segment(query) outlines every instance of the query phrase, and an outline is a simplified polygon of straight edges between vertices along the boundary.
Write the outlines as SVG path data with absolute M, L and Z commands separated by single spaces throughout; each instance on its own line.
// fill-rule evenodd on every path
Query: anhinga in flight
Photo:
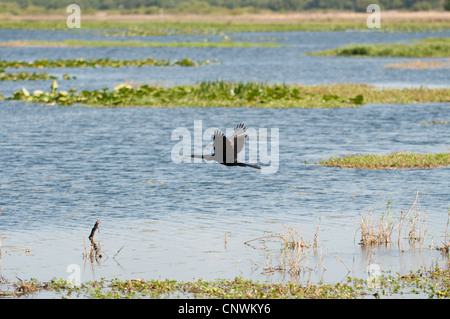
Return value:
M 231 166 L 252 167 L 257 169 L 261 169 L 261 166 L 244 163 L 237 160 L 237 157 L 244 147 L 245 143 L 245 139 L 248 135 L 246 134 L 246 130 L 243 123 L 237 125 L 234 132 L 231 137 L 227 138 L 220 130 L 216 130 L 214 134 L 213 149 L 213 154 L 209 155 L 191 155 L 192 158 L 202 158 L 209 161 L 213 160 L 223 165 L 227 166 Z

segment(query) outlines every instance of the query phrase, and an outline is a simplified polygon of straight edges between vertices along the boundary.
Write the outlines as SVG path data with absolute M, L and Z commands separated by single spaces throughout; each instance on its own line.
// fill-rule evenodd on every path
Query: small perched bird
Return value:
M 213 149 L 213 154 L 209 155 L 191 155 L 192 158 L 202 158 L 210 161 L 212 160 L 226 166 L 231 166 L 252 167 L 257 169 L 261 169 L 261 167 L 257 165 L 249 164 L 237 161 L 237 157 L 244 147 L 245 143 L 245 138 L 249 136 L 246 133 L 246 129 L 243 123 L 239 123 L 236 127 L 234 132 L 231 137 L 227 138 L 220 130 L 216 130 L 214 134 Z

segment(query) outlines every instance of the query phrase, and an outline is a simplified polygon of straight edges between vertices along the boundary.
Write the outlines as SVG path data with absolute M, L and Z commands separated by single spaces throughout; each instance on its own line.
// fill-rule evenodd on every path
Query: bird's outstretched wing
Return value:
M 246 129 L 243 123 L 239 123 L 236 127 L 234 132 L 233 135 L 228 138 L 233 149 L 234 154 L 236 161 L 237 159 L 237 155 L 241 152 L 245 145 L 245 138 L 248 136 L 246 132 Z
M 223 133 L 219 130 L 216 130 L 214 134 L 213 149 L 214 147 L 214 157 L 217 162 L 222 163 L 234 163 L 235 161 L 234 148 L 229 139 L 227 139 Z

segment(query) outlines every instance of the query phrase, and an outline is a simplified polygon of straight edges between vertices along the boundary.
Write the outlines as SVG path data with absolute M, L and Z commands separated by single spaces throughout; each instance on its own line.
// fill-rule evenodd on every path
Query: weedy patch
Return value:
M 279 84 L 270 84 L 250 82 L 205 81 L 192 85 L 179 85 L 171 87 L 152 86 L 147 84 L 134 86 L 127 84 L 118 85 L 112 90 L 106 88 L 90 91 L 85 90 L 78 93 L 76 89 L 71 89 L 67 91 L 59 91 L 53 88 L 51 92 L 36 90 L 32 94 L 25 88 L 14 93 L 12 97 L 6 98 L 8 100 L 18 100 L 28 102 L 65 105 L 77 104 L 100 107 L 129 106 L 162 107 L 256 107 L 279 108 L 322 108 L 355 107 L 360 106 L 364 103 L 404 103 L 427 102 L 445 102 L 450 95 L 450 89 L 402 89 L 376 90 L 371 86 L 354 84 L 344 85 L 306 86 Z
M 387 57 L 450 57 L 450 38 L 426 38 L 428 39 L 417 40 L 407 44 L 402 43 L 388 44 L 354 44 L 343 47 L 326 50 L 324 51 L 307 53 L 310 55 L 329 56 L 364 56 Z
M 399 248 L 405 239 L 411 245 L 419 244 L 419 249 L 423 247 L 426 236 L 426 225 L 428 212 L 423 212 L 420 203 L 418 193 L 414 202 L 407 212 L 402 210 L 399 217 L 395 217 L 391 208 L 391 202 L 386 203 L 386 208 L 378 219 L 374 219 L 374 209 L 367 214 L 362 214 L 358 226 L 361 234 L 360 245 L 364 246 L 387 245 L 394 242 L 393 235 L 398 233 L 397 242 Z
M 295 277 L 296 277 L 302 273 L 314 271 L 310 265 L 309 260 L 309 249 L 312 248 L 317 255 L 318 251 L 318 237 L 320 225 L 318 226 L 312 243 L 309 242 L 304 239 L 299 231 L 287 226 L 283 225 L 281 234 L 273 234 L 260 237 L 246 241 L 245 244 L 253 248 L 264 250 L 267 254 L 266 259 L 266 264 L 263 268 L 265 273 L 271 273 L 278 272 L 287 273 Z M 273 242 L 269 244 L 270 241 L 275 241 L 281 244 L 280 254 L 277 259 L 279 261 L 277 265 L 272 265 L 272 255 L 273 251 L 270 247 L 273 243 Z M 258 246 L 254 246 L 256 242 Z
M 43 80 L 57 79 L 57 77 L 56 76 L 52 76 L 47 73 L 40 73 L 32 72 L 34 73 L 24 72 L 18 72 L 14 73 L 0 73 L 0 81 L 23 81 L 28 80 L 32 81 Z
M 83 58 L 75 59 L 66 59 L 50 60 L 46 59 L 31 61 L 33 62 L 17 61 L 6 61 L 4 60 L 0 61 L 0 69 L 11 68 L 36 68 L 40 69 L 45 68 L 79 68 L 92 67 L 96 68 L 101 67 L 107 67 L 118 68 L 136 66 L 136 67 L 153 66 L 184 66 L 191 67 L 209 64 L 213 62 L 217 62 L 217 60 L 192 61 L 190 58 L 184 58 L 180 60 L 168 61 L 170 60 L 158 60 L 152 57 L 149 57 L 145 59 L 126 60 L 108 59 L 110 58 L 88 59 Z
M 369 155 L 362 155 L 346 156 L 341 158 L 333 157 L 327 160 L 321 161 L 318 164 L 330 167 L 366 169 L 394 169 L 417 168 L 432 168 L 450 166 L 450 153 L 423 153 L 425 154 L 417 153 L 411 153 L 399 152 L 397 153 L 382 155 L 377 155 L 373 154 Z
M 118 299 L 161 298 L 175 298 L 254 299 L 345 299 L 368 298 L 382 298 L 386 296 L 390 298 L 401 298 L 419 294 L 425 298 L 441 299 L 450 297 L 450 269 L 436 267 L 429 269 L 423 269 L 405 274 L 389 275 L 380 275 L 376 286 L 370 285 L 367 280 L 348 277 L 346 281 L 337 283 L 311 283 L 301 284 L 289 282 L 285 283 L 262 283 L 237 277 L 233 279 L 218 279 L 210 281 L 199 279 L 186 282 L 181 282 L 174 280 L 145 280 L 141 279 L 129 280 L 121 280 L 117 278 L 110 280 L 104 280 L 82 283 L 79 287 L 75 287 L 65 280 L 55 278 L 47 282 L 39 282 L 33 279 L 29 281 L 21 281 L 17 283 L 11 283 L 15 289 L 4 293 L 0 297 L 15 298 L 28 295 L 37 295 L 42 292 L 53 292 L 55 297 L 70 298 Z

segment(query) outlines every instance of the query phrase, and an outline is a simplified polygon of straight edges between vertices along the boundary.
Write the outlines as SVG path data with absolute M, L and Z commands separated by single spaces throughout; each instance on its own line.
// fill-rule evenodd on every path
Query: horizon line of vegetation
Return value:
M 82 26 L 83 30 L 96 30 L 105 35 L 110 36 L 135 36 L 180 35 L 222 35 L 230 33 L 249 32 L 281 32 L 304 31 L 343 31 L 347 30 L 370 31 L 367 27 L 366 21 L 352 21 L 336 19 L 334 20 L 316 21 L 280 22 L 271 23 L 243 22 L 201 22 L 193 21 L 187 22 L 165 21 L 139 22 L 141 21 L 83 21 Z M 450 21 L 438 21 L 426 22 L 422 21 L 406 22 L 389 22 L 383 21 L 382 27 L 376 31 L 381 32 L 433 32 L 444 31 L 450 29 Z M 72 30 L 67 28 L 66 21 L 38 20 L 12 20 L 2 19 L 0 22 L 0 29 L 50 30 Z M 81 30 L 74 30 L 78 32 Z
M 334 11 L 365 12 L 367 7 L 367 2 L 356 0 L 349 0 L 344 2 L 334 1 L 325 2 L 314 0 L 282 0 L 278 1 L 262 0 L 174 0 L 170 1 L 164 0 L 114 0 L 110 1 L 98 0 L 79 0 L 78 3 L 86 13 L 106 12 L 125 13 L 160 14 L 162 12 L 172 14 L 183 14 L 194 13 L 205 14 L 218 13 L 222 14 L 265 13 L 277 13 L 326 10 Z M 66 7 L 68 3 L 51 0 L 4 0 L 1 7 L 2 11 L 14 14 L 22 13 L 35 14 L 47 12 L 61 13 Z M 382 1 L 378 0 L 374 2 L 379 5 L 381 10 L 423 11 L 438 10 L 450 10 L 450 0 L 437 1 L 417 0 Z
M 59 91 L 57 82 L 54 80 L 51 86 L 51 92 L 36 90 L 31 93 L 25 88 L 17 91 L 10 97 L 0 96 L 1 99 L 40 103 L 51 105 L 57 104 L 68 106 L 76 104 L 88 106 L 105 107 L 250 107 L 273 108 L 324 108 L 357 107 L 367 103 L 390 103 L 394 104 L 407 103 L 450 102 L 450 89 L 444 88 L 427 88 L 389 89 L 379 90 L 364 84 L 341 84 L 308 86 L 285 84 L 273 84 L 250 82 L 235 82 L 219 80 L 215 81 L 205 81 L 192 85 L 188 84 L 169 87 L 154 85 L 132 85 L 125 83 L 118 85 L 112 90 L 106 88 L 89 91 L 85 90 L 77 93 L 77 89 L 71 89 L 67 91 Z
M 184 58 L 180 60 L 176 60 L 172 61 L 168 60 L 158 60 L 152 57 L 149 57 L 144 59 L 126 60 L 121 60 L 105 58 L 94 59 L 90 58 L 66 59 L 50 60 L 46 59 L 36 60 L 31 62 L 19 61 L 12 61 L 0 60 L 0 70 L 7 68 L 36 68 L 40 69 L 45 68 L 72 68 L 95 67 L 112 67 L 117 68 L 135 66 L 139 67 L 146 66 L 181 66 L 194 67 L 217 62 L 216 58 L 212 60 L 207 59 L 203 61 L 194 61 L 188 58 Z
M 222 41 L 218 42 L 205 41 L 191 42 L 154 42 L 132 41 L 98 41 L 76 40 L 50 41 L 42 40 L 17 40 L 0 43 L 0 46 L 7 47 L 31 47 L 35 46 L 48 47 L 181 47 L 204 48 L 224 48 L 247 47 L 282 47 L 282 45 L 275 43 L 265 43 L 243 42 Z
M 349 56 L 364 57 L 368 56 L 373 57 L 450 57 L 450 38 L 427 38 L 420 40 L 415 40 L 410 43 L 377 44 L 353 44 L 342 47 L 335 48 L 317 52 L 310 52 L 306 55 L 325 56 Z
M 376 154 L 360 155 L 356 155 L 340 157 L 332 157 L 328 160 L 320 161 L 318 165 L 323 165 L 329 167 L 349 168 L 366 169 L 394 169 L 417 168 L 428 168 L 445 167 L 450 166 L 450 152 L 438 153 L 416 153 L 398 152 L 396 153 L 382 155 Z

